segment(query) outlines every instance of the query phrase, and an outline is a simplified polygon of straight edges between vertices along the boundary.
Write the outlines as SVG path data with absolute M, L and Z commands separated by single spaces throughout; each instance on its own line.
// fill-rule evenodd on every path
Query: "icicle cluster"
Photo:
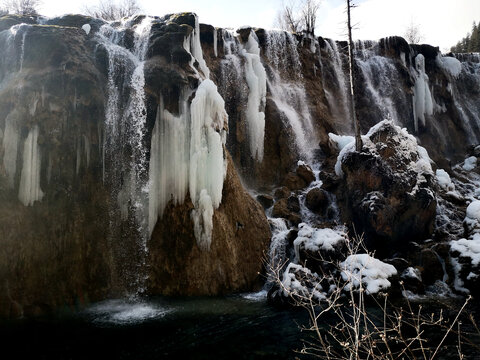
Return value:
M 227 168 L 224 152 L 224 146 L 226 139 L 227 115 L 224 101 L 218 92 L 215 84 L 209 78 L 209 71 L 203 58 L 199 35 L 198 19 L 196 19 L 196 26 L 193 33 L 185 39 L 184 44 L 186 50 L 191 52 L 193 58 L 190 65 L 200 77 L 193 64 L 195 60 L 199 63 L 200 69 L 207 79 L 201 82 L 191 103 L 187 102 L 191 94 L 187 89 L 181 96 L 179 114 L 174 115 L 164 108 L 163 102 L 160 102 L 152 137 L 149 178 L 149 230 L 151 235 L 158 218 L 162 216 L 166 205 L 171 199 L 175 205 L 184 202 L 188 190 L 194 208 L 191 213 L 197 245 L 204 250 L 209 250 L 212 238 L 214 209 L 218 208 L 221 202 L 224 181 Z

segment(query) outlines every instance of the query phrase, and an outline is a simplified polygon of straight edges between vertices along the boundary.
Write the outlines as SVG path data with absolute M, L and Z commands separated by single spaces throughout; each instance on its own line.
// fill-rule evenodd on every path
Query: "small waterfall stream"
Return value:
M 146 17 L 138 23 L 133 23 L 139 19 L 133 18 L 124 20 L 115 26 L 109 24 L 103 25 L 97 36 L 108 54 L 108 93 L 105 122 L 103 132 L 104 180 L 112 184 L 112 197 L 116 200 L 121 221 L 131 223 L 137 234 L 136 269 L 125 270 L 133 291 L 137 294 L 141 294 L 144 290 L 144 284 L 146 277 L 144 269 L 147 255 L 148 227 L 148 207 L 147 168 L 146 149 L 143 143 L 145 133 L 146 117 L 144 64 L 153 18 Z M 126 30 L 132 26 L 134 30 L 133 49 L 127 49 L 123 45 Z M 119 220 L 116 214 L 117 210 L 113 210 L 110 226 L 114 235 Z

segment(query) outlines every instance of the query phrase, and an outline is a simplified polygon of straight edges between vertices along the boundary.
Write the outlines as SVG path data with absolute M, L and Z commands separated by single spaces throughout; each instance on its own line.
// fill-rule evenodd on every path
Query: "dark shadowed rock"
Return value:
M 269 195 L 261 194 L 256 197 L 257 201 L 262 205 L 264 209 L 266 209 L 270 208 L 273 204 L 274 202 L 273 197 Z
M 288 198 L 287 202 L 287 206 L 289 210 L 295 213 L 298 213 L 300 210 L 300 203 L 298 197 L 294 195 L 292 195 Z
M 277 200 L 287 198 L 290 196 L 291 192 L 287 187 L 283 186 L 284 187 L 277 188 L 274 193 L 274 197 L 276 201 Z
M 325 210 L 328 206 L 329 204 L 327 194 L 325 190 L 318 188 L 312 188 L 307 194 L 305 200 L 305 204 L 307 208 L 314 212 L 319 212 Z

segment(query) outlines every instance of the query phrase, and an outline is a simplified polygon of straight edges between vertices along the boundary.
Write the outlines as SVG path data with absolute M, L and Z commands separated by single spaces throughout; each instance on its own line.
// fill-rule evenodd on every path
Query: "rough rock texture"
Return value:
M 33 25 L 23 27 L 15 37 L 9 37 L 8 30 L 0 33 L 1 47 L 5 51 L 0 57 L 0 129 L 4 133 L 7 119 L 15 127 L 18 138 L 16 168 L 11 187 L 5 166 L 5 146 L 0 142 L 0 316 L 19 316 L 48 311 L 63 306 L 72 306 L 103 298 L 114 291 L 115 265 L 112 259 L 112 244 L 108 235 L 108 209 L 109 193 L 102 181 L 101 154 L 99 150 L 98 125 L 103 122 L 104 77 L 96 67 L 92 43 L 87 40 L 84 32 L 80 29 Z M 39 130 L 38 147 L 40 154 L 40 187 L 44 195 L 41 201 L 37 201 L 31 206 L 23 206 L 18 197 L 24 154 L 24 143 L 31 129 L 36 126 Z M 25 30 L 25 48 L 22 62 L 11 60 L 20 58 L 19 45 Z M 87 166 L 86 148 L 88 143 L 90 160 Z M 13 38 L 13 47 L 7 44 Z
M 104 152 L 104 142 L 109 58 L 104 46 L 99 44 L 95 33 L 104 22 L 95 19 L 74 15 L 48 20 L 46 25 L 36 25 L 36 19 L 10 16 L 0 19 L 0 123 L 0 317 L 28 316 L 52 311 L 64 306 L 75 307 L 89 302 L 136 292 L 148 266 L 142 267 L 142 252 L 136 220 L 131 214 L 123 220 L 118 187 L 124 180 L 109 172 L 115 164 L 129 158 L 129 151 L 115 153 L 116 160 Z M 174 249 L 179 255 L 175 258 L 167 251 L 172 249 L 167 240 L 159 239 L 159 229 L 155 232 L 152 248 L 159 242 L 168 247 L 157 254 L 151 253 L 153 261 L 165 255 L 170 261 L 154 263 L 158 266 L 169 265 L 166 269 L 186 269 L 192 272 L 177 271 L 174 279 L 180 285 L 174 289 L 169 283 L 155 282 L 157 272 L 152 275 L 151 289 L 146 289 L 147 293 L 207 294 L 211 295 L 241 290 L 248 291 L 257 285 L 258 274 L 262 269 L 262 256 L 270 237 L 270 230 L 260 205 L 246 195 L 230 160 L 221 208 L 215 213 L 212 252 L 207 255 L 198 250 L 193 235 L 189 202 L 173 210 L 172 218 L 183 219 L 182 227 L 169 229 L 178 235 L 173 239 L 186 241 Z M 192 32 L 196 20 L 191 13 L 156 20 L 145 65 L 147 116 L 145 144 L 148 148 L 161 94 L 165 108 L 174 113 L 178 113 L 180 92 L 187 87 L 193 90 L 198 86 L 198 80 L 189 65 L 191 57 L 183 48 L 184 37 Z M 39 187 L 43 196 L 28 207 L 18 200 L 26 139 L 38 126 L 38 151 L 40 155 Z M 122 42 L 126 49 L 133 48 L 133 35 L 127 28 Z M 6 145 L 11 138 L 12 130 L 4 137 L 8 122 L 18 136 L 17 145 Z M 88 36 L 80 27 L 88 22 L 93 28 Z M 7 29 L 21 23 L 33 24 L 17 26 L 16 32 Z M 142 16 L 132 19 L 132 25 L 142 20 Z M 12 160 L 12 148 L 16 149 L 17 156 Z M 189 233 L 181 237 L 180 228 Z M 12 176 L 12 163 L 16 167 Z
M 177 295 L 215 295 L 250 290 L 261 285 L 260 274 L 262 270 L 262 259 L 269 243 L 271 234 L 269 226 L 261 206 L 245 192 L 236 173 L 231 159 L 229 159 L 227 176 L 224 184 L 222 205 L 215 211 L 213 236 L 210 251 L 203 251 L 197 246 L 189 213 L 192 208 L 191 202 L 175 207 L 171 203 L 163 218 L 158 221 L 149 243 L 151 275 L 149 279 L 149 292 L 154 294 Z
M 362 152 L 348 151 L 341 162 L 344 182 L 338 194 L 339 201 L 346 224 L 353 224 L 357 234 L 364 234 L 367 246 L 382 256 L 393 252 L 405 250 L 408 241 L 417 240 L 425 240 L 432 235 L 436 213 L 435 182 L 429 163 L 423 168 L 421 156 L 418 151 L 416 141 L 404 131 L 388 122 L 379 127 L 363 138 L 364 144 Z

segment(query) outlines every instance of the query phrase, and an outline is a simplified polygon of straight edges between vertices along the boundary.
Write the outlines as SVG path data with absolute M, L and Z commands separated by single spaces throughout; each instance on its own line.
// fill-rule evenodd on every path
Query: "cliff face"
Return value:
M 50 20 L 11 16 L 0 18 L 0 121 L 0 315 L 15 316 L 125 294 L 221 294 L 255 288 L 271 233 L 264 213 L 243 187 L 265 192 L 290 182 L 299 159 L 313 165 L 336 152 L 327 133 L 351 134 L 345 43 L 260 29 L 243 28 L 235 32 L 200 24 L 195 15 L 187 13 L 156 18 L 140 16 L 110 24 L 89 17 L 71 15 Z M 359 86 L 358 112 L 363 132 L 386 117 L 413 133 L 441 168 L 463 158 L 467 145 L 479 143 L 479 61 L 475 58 L 442 57 L 435 48 L 426 45 L 410 46 L 400 37 L 356 44 L 356 61 Z

